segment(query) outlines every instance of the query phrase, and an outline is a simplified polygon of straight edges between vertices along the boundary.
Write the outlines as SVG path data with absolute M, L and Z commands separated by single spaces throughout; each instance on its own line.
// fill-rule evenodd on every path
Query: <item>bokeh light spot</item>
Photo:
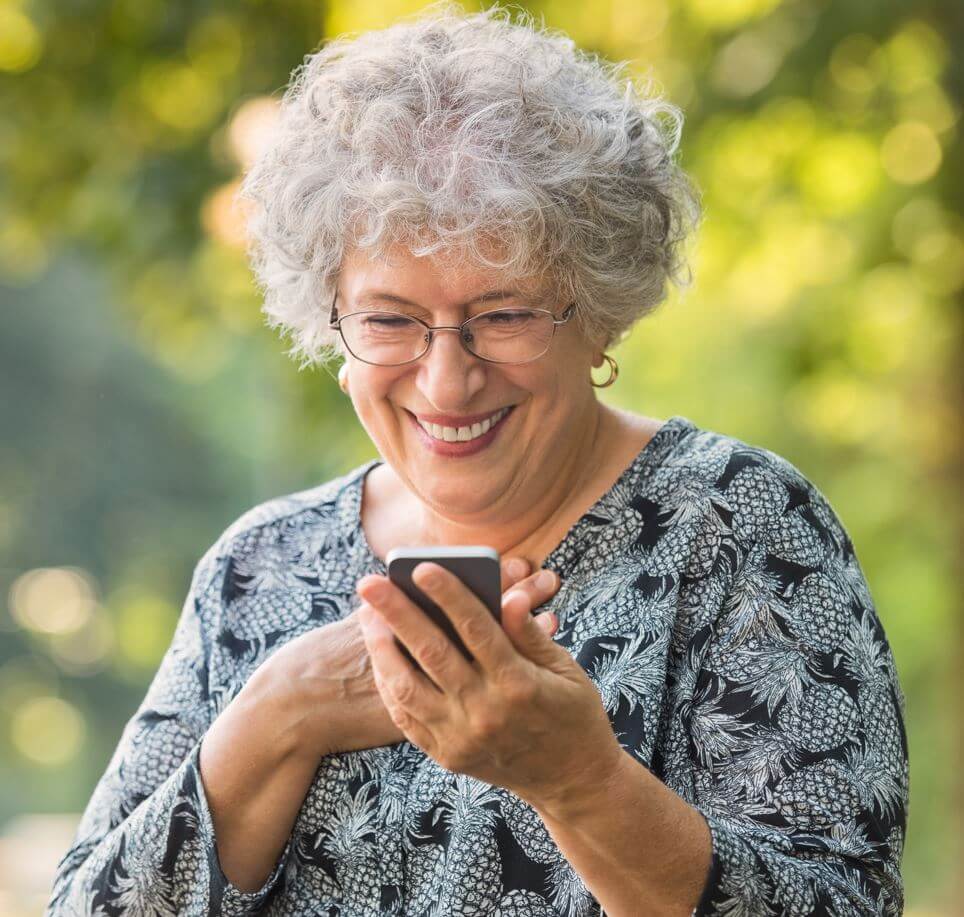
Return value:
M 116 621 L 118 648 L 125 664 L 136 669 L 155 670 L 169 643 L 177 622 L 177 611 L 168 603 L 153 595 L 143 594 L 125 600 L 118 610 Z
M 758 119 L 763 128 L 761 140 L 773 154 L 781 158 L 796 154 L 812 140 L 817 129 L 817 120 L 812 104 L 806 100 L 796 97 L 781 96 L 768 102 L 762 109 Z
M 835 48 L 831 56 L 829 68 L 831 76 L 838 86 L 850 92 L 862 95 L 868 94 L 878 86 L 881 80 L 881 56 L 878 44 L 869 35 L 857 33 L 845 37 Z
M 734 28 L 745 22 L 762 17 L 781 5 L 781 0 L 686 0 L 686 8 L 695 22 L 710 30 L 724 30 Z
M 0 5 L 0 71 L 18 73 L 26 71 L 33 67 L 40 59 L 43 43 L 41 34 L 34 23 L 21 11 L 10 5 Z
M 941 146 L 932 129 L 925 123 L 914 121 L 907 121 L 894 126 L 885 136 L 881 146 L 880 156 L 884 169 L 893 180 L 903 184 L 918 184 L 932 177 L 939 169 L 942 158 Z
M 12 584 L 9 595 L 9 603 L 12 617 L 24 628 L 46 634 L 63 634 L 79 630 L 89 621 L 96 601 L 93 582 L 88 574 L 77 568 L 37 568 L 20 575 Z
M 753 33 L 744 33 L 733 39 L 719 51 L 710 74 L 713 87 L 723 94 L 739 98 L 747 97 L 763 89 L 774 77 L 783 59 L 783 50 L 765 35 Z
M 900 97 L 897 108 L 899 121 L 921 121 L 939 135 L 951 130 L 958 123 L 960 111 L 938 84 L 930 83 L 913 92 Z
M 925 22 L 914 20 L 905 24 L 885 45 L 891 84 L 898 92 L 908 92 L 937 79 L 946 67 L 948 56 L 948 48 L 946 42 L 936 30 Z
M 870 139 L 859 133 L 844 133 L 829 136 L 817 141 L 803 154 L 797 173 L 800 186 L 808 200 L 828 215 L 841 215 L 853 212 L 868 201 L 879 185 L 880 171 L 877 149 Z
M 164 61 L 148 66 L 142 74 L 139 85 L 141 97 L 145 105 L 158 121 L 169 127 L 190 132 L 207 126 L 215 119 L 222 105 L 222 97 L 217 85 L 193 66 Z
M 228 137 L 231 150 L 238 163 L 246 170 L 256 161 L 271 142 L 278 123 L 280 109 L 277 101 L 268 97 L 257 97 L 245 101 L 236 111 L 231 119 L 228 131 Z
M 235 73 L 241 61 L 243 43 L 238 24 L 227 15 L 215 13 L 200 21 L 192 30 L 187 40 L 187 55 L 193 65 L 209 79 L 221 79 Z
M 216 240 L 231 247 L 244 248 L 246 240 L 245 215 L 250 203 L 236 196 L 240 181 L 233 181 L 217 188 L 207 196 L 202 205 L 201 214 L 201 223 L 207 233 Z
M 910 258 L 919 239 L 923 236 L 945 228 L 946 224 L 946 215 L 940 203 L 932 197 L 922 195 L 913 198 L 899 210 L 893 219 L 891 227 L 892 240 L 896 248 L 903 254 Z
M 39 696 L 31 699 L 15 712 L 10 722 L 11 740 L 14 748 L 25 758 L 37 764 L 52 767 L 60 766 L 73 758 L 79 752 L 86 730 L 84 717 L 76 707 L 60 698 L 52 696 Z

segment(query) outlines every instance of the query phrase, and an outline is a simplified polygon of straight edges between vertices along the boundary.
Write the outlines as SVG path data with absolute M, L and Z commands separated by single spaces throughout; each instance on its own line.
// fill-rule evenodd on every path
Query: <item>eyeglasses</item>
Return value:
M 357 360 L 374 365 L 397 366 L 416 361 L 428 352 L 437 331 L 457 331 L 464 348 L 472 355 L 487 362 L 516 364 L 530 362 L 542 356 L 549 348 L 556 326 L 564 324 L 574 315 L 575 303 L 570 304 L 558 320 L 550 310 L 531 308 L 507 308 L 488 311 L 472 317 L 457 326 L 431 326 L 413 316 L 386 310 L 366 310 L 338 316 L 335 307 L 336 293 L 332 303 L 329 327 L 338 330 L 347 349 Z

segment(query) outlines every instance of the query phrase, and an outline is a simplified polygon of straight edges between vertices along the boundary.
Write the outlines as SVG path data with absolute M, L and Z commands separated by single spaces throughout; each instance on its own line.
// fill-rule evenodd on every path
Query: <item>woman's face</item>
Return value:
M 547 353 L 527 364 L 488 364 L 465 351 L 456 333 L 436 332 L 429 352 L 413 363 L 392 367 L 366 364 L 347 354 L 349 394 L 359 418 L 380 453 L 411 492 L 446 518 L 471 517 L 479 521 L 524 515 L 527 507 L 571 476 L 586 452 L 586 431 L 591 430 L 598 405 L 589 382 L 590 366 L 601 364 L 601 353 L 580 335 L 573 320 L 557 327 Z M 482 311 L 525 305 L 547 308 L 560 318 L 567 303 L 535 301 L 531 295 L 472 303 L 481 294 L 507 287 L 496 270 L 446 267 L 445 260 L 413 257 L 406 249 L 395 249 L 390 262 L 370 260 L 364 252 L 352 251 L 343 262 L 336 303 L 339 315 L 373 308 L 390 309 L 416 316 L 431 325 L 456 325 Z M 439 443 L 418 425 L 416 418 L 455 428 L 478 422 L 507 407 L 510 412 L 474 443 Z M 365 299 L 377 292 L 407 299 L 412 305 Z

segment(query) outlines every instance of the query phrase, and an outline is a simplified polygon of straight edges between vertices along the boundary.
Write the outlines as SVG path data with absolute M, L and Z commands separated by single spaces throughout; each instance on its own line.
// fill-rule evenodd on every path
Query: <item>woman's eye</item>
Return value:
M 385 316 L 383 317 L 367 317 L 365 323 L 367 326 L 381 329 L 392 328 L 403 328 L 411 324 L 409 319 L 402 317 Z
M 530 318 L 532 313 L 528 310 L 499 310 L 483 316 L 481 320 L 489 324 L 498 325 L 506 325 L 510 326 L 524 323 Z

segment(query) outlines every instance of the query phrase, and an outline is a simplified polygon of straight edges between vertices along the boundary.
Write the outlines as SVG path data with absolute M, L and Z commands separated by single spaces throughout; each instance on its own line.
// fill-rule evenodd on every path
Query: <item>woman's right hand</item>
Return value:
M 303 754 L 318 760 L 329 753 L 358 750 L 401 742 L 405 737 L 391 719 L 375 686 L 371 664 L 360 628 L 356 609 L 344 618 L 311 630 L 288 642 L 268 658 L 258 670 L 259 677 L 266 678 L 283 693 L 296 711 L 299 748 Z M 508 557 L 502 559 L 501 574 L 503 599 L 510 589 L 527 592 L 534 610 L 550 599 L 558 589 L 558 584 L 546 590 L 535 585 L 535 573 L 530 575 L 530 565 L 525 559 Z M 535 618 L 550 635 L 555 631 L 556 621 L 550 613 L 542 613 Z

